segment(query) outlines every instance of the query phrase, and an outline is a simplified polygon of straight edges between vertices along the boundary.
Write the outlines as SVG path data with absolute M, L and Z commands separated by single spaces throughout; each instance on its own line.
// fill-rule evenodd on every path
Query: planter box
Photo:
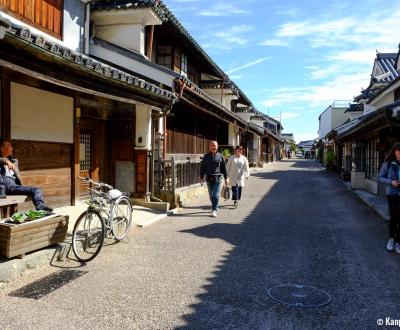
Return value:
M 22 256 L 26 253 L 33 251 L 61 242 L 65 240 L 68 227 L 68 216 L 52 216 L 20 224 L 12 224 L 1 222 L 0 225 L 0 254 L 8 258 L 18 256 Z

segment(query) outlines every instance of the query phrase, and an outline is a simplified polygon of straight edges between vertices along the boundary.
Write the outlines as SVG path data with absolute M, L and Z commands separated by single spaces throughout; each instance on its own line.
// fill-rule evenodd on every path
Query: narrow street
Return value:
M 238 209 L 233 209 L 231 202 L 223 202 L 217 218 L 210 218 L 207 197 L 198 198 L 175 215 L 144 229 L 132 231 L 129 242 L 106 246 L 94 261 L 83 266 L 68 260 L 23 276 L 19 279 L 0 288 L 0 329 L 247 329 L 376 329 L 378 319 L 398 318 L 400 309 L 400 287 L 396 284 L 400 271 L 400 256 L 386 252 L 387 226 L 383 220 L 354 196 L 334 175 L 316 166 L 313 160 L 286 160 L 253 173 L 244 190 L 243 197 Z M 313 308 L 291 307 L 279 303 L 268 296 L 268 288 L 287 283 L 301 284 L 321 289 L 330 295 L 331 301 L 327 306 Z M 48 280 L 32 293 L 24 286 L 57 272 L 71 272 L 71 281 L 53 291 L 49 290 L 54 284 Z

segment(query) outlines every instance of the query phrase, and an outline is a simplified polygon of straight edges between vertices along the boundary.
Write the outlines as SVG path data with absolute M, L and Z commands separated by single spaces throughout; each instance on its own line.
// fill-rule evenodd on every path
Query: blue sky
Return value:
M 258 0 L 164 0 L 167 5 L 181 21 L 187 29 L 214 60 L 241 88 L 260 111 L 277 118 L 282 111 L 282 122 L 286 132 L 293 132 L 297 141 L 313 138 L 317 136 L 318 124 L 318 115 L 335 100 L 351 100 L 364 88 L 368 86 L 373 63 L 377 51 L 382 52 L 397 52 L 400 39 L 400 2 L 396 0 L 323 0 L 284 0 L 280 1 Z

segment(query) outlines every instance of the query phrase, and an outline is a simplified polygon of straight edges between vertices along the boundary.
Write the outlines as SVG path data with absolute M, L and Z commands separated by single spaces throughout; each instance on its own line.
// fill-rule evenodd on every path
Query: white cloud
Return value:
M 219 27 L 217 32 L 214 32 L 209 35 L 213 36 L 211 41 L 208 36 L 206 39 L 206 42 L 203 43 L 203 47 L 209 50 L 215 49 L 220 50 L 228 51 L 238 47 L 242 47 L 246 46 L 249 42 L 248 33 L 254 30 L 255 26 L 244 24 L 227 28 L 226 26 L 223 30 Z
M 247 32 L 254 30 L 254 26 L 248 25 L 239 25 L 229 28 L 231 29 L 227 29 L 213 33 L 213 36 L 222 39 L 223 43 L 226 44 L 237 45 L 242 46 L 246 45 L 249 41 L 248 37 L 247 36 Z
M 271 59 L 271 57 L 263 57 L 244 64 L 240 66 L 235 68 L 228 71 L 227 72 L 228 74 L 232 74 L 233 73 L 247 68 L 264 62 Z
M 289 45 L 290 44 L 286 41 L 282 39 L 267 39 L 259 43 L 260 46 L 270 46 L 272 47 L 277 46 L 288 47 Z
M 298 104 L 305 105 L 312 109 L 323 109 L 337 99 L 345 99 L 352 100 L 361 90 L 369 85 L 371 71 L 377 50 L 381 52 L 396 52 L 399 38 L 397 29 L 393 28 L 400 20 L 400 7 L 377 11 L 372 15 L 362 16 L 333 17 L 329 19 L 310 19 L 303 21 L 288 22 L 280 26 L 271 40 L 277 44 L 281 43 L 296 46 L 301 44 L 306 53 L 311 53 L 316 56 L 309 56 L 306 77 L 316 82 L 306 87 L 288 87 L 275 89 L 266 93 L 267 97 L 261 104 L 266 107 L 282 107 L 293 109 L 292 107 Z
M 235 74 L 237 75 L 230 75 L 229 78 L 233 80 L 238 80 L 242 78 L 244 76 L 240 74 Z
M 290 119 L 295 118 L 301 115 L 299 113 L 291 112 L 282 112 L 281 116 L 282 120 Z
M 271 93 L 269 97 L 262 102 L 263 107 L 289 107 L 294 104 L 304 104 L 310 108 L 319 107 L 323 110 L 335 100 L 347 100 L 351 101 L 361 89 L 361 87 L 368 83 L 369 79 L 369 71 L 364 71 L 356 74 L 344 75 L 339 76 L 319 85 L 300 87 L 287 87 L 277 89 Z
M 226 16 L 243 15 L 247 15 L 251 13 L 246 9 L 243 9 L 228 2 L 220 2 L 208 9 L 200 10 L 198 14 L 200 16 L 208 16 L 215 17 Z
M 294 8 L 287 8 L 279 10 L 276 11 L 276 14 L 286 16 L 292 17 L 296 17 L 300 15 L 301 14 L 301 10 L 298 8 L 292 7 Z

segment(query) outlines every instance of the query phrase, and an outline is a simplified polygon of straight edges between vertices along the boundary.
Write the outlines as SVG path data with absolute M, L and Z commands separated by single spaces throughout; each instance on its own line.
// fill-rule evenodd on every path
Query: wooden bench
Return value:
M 18 204 L 24 203 L 30 199 L 28 196 L 24 195 L 7 195 L 5 199 L 0 199 L 0 219 L 4 219 L 10 217 L 14 213 L 18 211 Z

